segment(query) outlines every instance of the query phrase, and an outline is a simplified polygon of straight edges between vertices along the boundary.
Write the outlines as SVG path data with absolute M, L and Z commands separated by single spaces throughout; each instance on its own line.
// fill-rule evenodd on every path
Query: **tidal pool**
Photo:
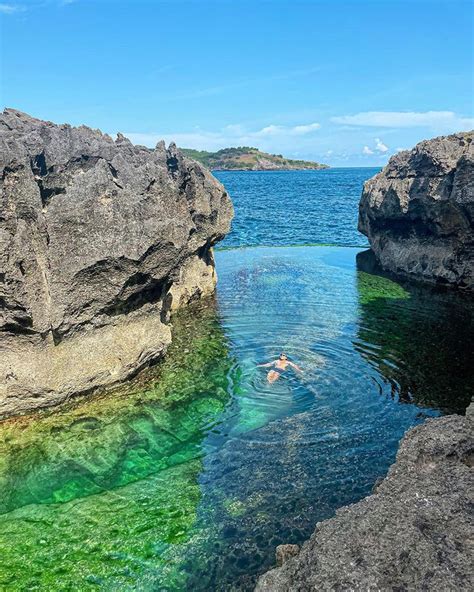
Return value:
M 466 296 L 396 281 L 377 272 L 366 255 L 356 249 L 327 247 L 233 249 L 215 253 L 219 279 L 217 296 L 174 317 L 174 340 L 165 361 L 116 391 L 33 416 L 0 423 L 0 590 L 251 590 L 258 575 L 273 565 L 275 546 L 283 542 L 299 543 L 310 535 L 316 522 L 332 516 L 337 508 L 365 497 L 393 461 L 399 440 L 407 429 L 431 416 L 465 409 L 474 391 L 472 356 L 474 345 L 473 307 Z M 275 358 L 282 349 L 305 370 L 301 376 L 290 371 L 271 387 L 266 382 L 266 371 L 255 365 Z

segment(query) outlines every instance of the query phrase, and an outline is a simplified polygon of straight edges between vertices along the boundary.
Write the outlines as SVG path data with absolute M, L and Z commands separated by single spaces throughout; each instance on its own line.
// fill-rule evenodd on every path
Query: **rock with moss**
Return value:
M 377 175 L 365 183 L 359 209 L 359 230 L 368 237 L 371 247 L 382 266 L 387 270 L 425 281 L 451 284 L 472 289 L 474 284 L 474 132 L 465 132 L 421 142 L 411 150 L 401 152 L 392 157 L 386 167 Z
M 414 403 L 420 407 L 440 409 L 445 413 L 463 413 L 474 396 L 474 366 L 465 352 L 474 350 L 474 301 L 469 292 L 437 287 L 428 283 L 414 282 L 406 278 L 394 278 L 393 274 L 380 270 L 371 251 L 365 251 L 357 254 L 357 286 L 360 316 L 354 345 L 359 353 L 378 371 L 380 377 L 390 388 L 392 396 L 405 403 Z
M 170 342 L 169 310 L 214 291 L 215 281 L 212 246 L 228 232 L 232 215 L 232 204 L 222 185 L 201 165 L 183 156 L 172 143 L 167 150 L 162 142 L 153 150 L 134 145 L 120 133 L 115 141 L 99 131 L 82 126 L 77 128 L 38 120 L 18 111 L 6 109 L 0 117 L 0 156 L 2 201 L 0 205 L 0 415 L 10 415 L 58 403 L 74 395 L 121 381 L 161 356 Z
M 219 417 L 228 402 L 229 379 L 234 380 L 232 359 L 211 298 L 178 312 L 174 319 L 173 341 L 163 362 L 141 373 L 138 377 L 103 395 L 75 400 L 58 408 L 0 422 L 0 590 L 117 590 L 128 589 L 185 590 L 188 575 L 183 569 L 182 546 L 191 539 L 202 494 L 199 477 L 202 472 L 203 443 L 208 425 Z

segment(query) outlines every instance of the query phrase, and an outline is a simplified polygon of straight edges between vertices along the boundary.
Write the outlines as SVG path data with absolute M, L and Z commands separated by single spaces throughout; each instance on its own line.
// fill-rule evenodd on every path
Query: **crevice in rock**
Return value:
M 370 222 L 371 232 L 382 233 L 386 236 L 391 236 L 406 239 L 415 236 L 421 238 L 427 238 L 432 237 L 434 233 L 430 229 L 420 218 L 413 218 L 410 217 L 406 218 L 392 219 L 382 218 L 372 219 Z
M 16 173 L 21 170 L 24 169 L 24 165 L 18 164 L 20 165 L 9 166 L 5 166 L 3 170 L 2 177 L 3 182 L 6 179 L 7 175 Z
M 49 173 L 51 173 L 54 167 L 48 169 L 44 152 L 42 152 L 30 159 L 30 165 L 40 192 L 40 197 L 43 207 L 47 206 L 52 196 L 65 193 L 66 189 L 64 187 L 56 186 L 48 187 L 45 183 Z
M 178 171 L 179 167 L 179 162 L 177 157 L 173 155 L 167 157 L 166 162 L 167 167 L 168 171 L 172 174 L 174 174 Z
M 208 265 L 210 265 L 214 263 L 213 257 L 210 248 L 211 248 L 211 244 L 209 240 L 206 243 L 198 249 L 196 255 L 201 259 Z
M 48 205 L 52 196 L 66 193 L 65 188 L 61 187 L 52 187 L 50 188 L 44 187 L 43 181 L 39 180 L 37 182 L 40 192 L 41 201 L 44 207 Z
M 118 172 L 116 168 L 109 162 L 107 162 L 107 164 L 109 168 L 114 179 L 117 179 L 118 177 Z
M 149 192 L 154 185 L 155 185 L 156 181 L 156 180 L 154 177 L 148 184 L 145 190 L 145 192 Z
M 128 280 L 121 291 L 121 295 L 130 288 L 137 288 L 131 294 L 124 298 L 119 295 L 116 300 L 101 311 L 108 316 L 126 315 L 142 307 L 146 304 L 155 304 L 162 299 L 164 293 L 166 293 L 169 287 L 169 283 L 165 280 L 158 280 L 151 278 L 148 274 L 137 273 Z
M 31 159 L 31 168 L 35 176 L 39 176 L 43 177 L 47 175 L 48 171 L 47 169 L 45 156 L 44 152 L 40 152 L 42 153 L 38 154 Z
M 100 159 L 100 157 L 81 154 L 83 155 L 70 159 L 64 166 L 63 171 L 71 171 L 80 170 L 87 171 L 93 168 L 97 163 Z

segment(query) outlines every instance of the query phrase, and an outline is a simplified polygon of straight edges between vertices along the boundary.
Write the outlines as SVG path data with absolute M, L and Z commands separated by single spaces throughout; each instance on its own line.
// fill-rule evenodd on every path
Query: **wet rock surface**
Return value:
M 420 143 L 409 151 L 402 151 L 391 158 L 388 164 L 381 172 L 365 183 L 359 207 L 359 230 L 368 237 L 371 247 L 382 266 L 387 270 L 426 281 L 450 284 L 474 289 L 474 131 L 431 139 Z
M 256 591 L 326 590 L 472 590 L 474 583 L 472 560 L 473 546 L 472 493 L 474 489 L 474 425 L 471 406 L 466 417 L 455 415 L 430 420 L 408 432 L 401 443 L 396 461 L 385 480 L 379 484 L 374 494 L 353 505 L 338 509 L 335 517 L 317 524 L 311 539 L 304 544 L 298 556 L 285 562 L 283 566 L 270 571 L 259 578 Z
M 153 150 L 134 145 L 120 133 L 115 141 L 107 135 L 83 126 L 76 128 L 38 120 L 18 111 L 6 109 L 0 117 L 0 166 L 2 170 L 0 217 L 0 415 L 5 416 L 58 403 L 71 396 L 122 380 L 162 355 L 170 341 L 169 310 L 214 291 L 215 279 L 212 246 L 228 232 L 232 215 L 232 204 L 222 185 L 199 164 L 182 156 L 172 143 L 167 150 L 162 142 Z

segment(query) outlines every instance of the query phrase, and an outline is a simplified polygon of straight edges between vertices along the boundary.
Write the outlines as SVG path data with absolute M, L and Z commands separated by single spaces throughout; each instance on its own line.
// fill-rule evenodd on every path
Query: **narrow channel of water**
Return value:
M 474 348 L 473 306 L 461 295 L 399 282 L 374 272 L 367 258 L 356 249 L 328 247 L 232 249 L 215 253 L 219 279 L 217 297 L 175 317 L 175 338 L 165 362 L 116 392 L 36 416 L 0 423 L 0 588 L 12 590 L 252 590 L 257 575 L 273 564 L 275 546 L 283 542 L 300 542 L 310 535 L 316 522 L 332 516 L 337 508 L 365 496 L 393 461 L 400 438 L 408 428 L 439 413 L 464 410 L 473 392 L 472 352 Z M 266 382 L 266 371 L 256 365 L 275 358 L 282 349 L 305 371 L 301 375 L 289 371 L 271 386 Z

